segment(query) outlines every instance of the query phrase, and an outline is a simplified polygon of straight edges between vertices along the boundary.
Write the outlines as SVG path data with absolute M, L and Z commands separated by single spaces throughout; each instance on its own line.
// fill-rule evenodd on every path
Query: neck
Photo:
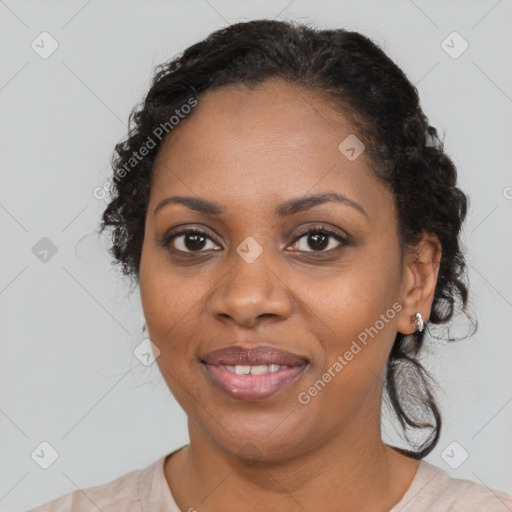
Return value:
M 190 444 L 166 461 L 165 474 L 175 500 L 181 510 L 195 509 L 201 512 L 234 510 L 241 512 L 262 509 L 345 511 L 378 511 L 387 512 L 399 501 L 410 485 L 418 469 L 419 461 L 404 456 L 382 442 L 380 435 L 380 423 L 354 422 L 345 430 L 327 441 L 323 440 L 317 446 L 281 460 L 257 460 L 251 463 L 241 461 L 238 457 L 216 444 L 189 420 Z

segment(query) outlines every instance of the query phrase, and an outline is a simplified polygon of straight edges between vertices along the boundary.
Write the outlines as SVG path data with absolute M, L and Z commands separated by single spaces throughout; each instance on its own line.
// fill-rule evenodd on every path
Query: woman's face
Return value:
M 140 270 L 141 299 L 150 337 L 161 353 L 156 361 L 172 393 L 188 415 L 193 432 L 231 454 L 257 453 L 257 458 L 271 460 L 303 453 L 344 432 L 356 432 L 360 438 L 375 433 L 379 420 L 381 392 L 386 362 L 397 331 L 411 321 L 401 305 L 406 289 L 400 263 L 397 220 L 392 193 L 372 174 L 367 156 L 352 134 L 364 141 L 343 115 L 333 113 L 332 107 L 316 94 L 277 81 L 268 81 L 253 90 L 228 86 L 203 94 L 192 115 L 175 128 L 162 147 L 155 166 L 146 223 Z M 266 347 L 247 360 L 243 351 L 216 359 L 212 352 L 231 347 L 246 349 Z M 156 208 L 161 202 L 173 196 L 187 197 L 189 206 L 175 201 Z M 270 349 L 283 350 L 297 356 L 286 359 Z M 185 234 L 196 227 L 207 234 Z M 200 211 L 207 202 L 216 204 L 207 211 Z M 305 200 L 320 195 L 324 201 Z M 321 232 L 307 234 L 315 227 Z M 167 237 L 167 246 L 158 243 Z

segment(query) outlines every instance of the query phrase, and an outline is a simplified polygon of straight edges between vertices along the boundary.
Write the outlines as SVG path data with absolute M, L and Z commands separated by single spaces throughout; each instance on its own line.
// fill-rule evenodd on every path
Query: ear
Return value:
M 437 281 L 441 257 L 441 244 L 435 234 L 423 232 L 420 241 L 413 247 L 409 248 L 404 257 L 404 266 L 402 278 L 400 302 L 402 306 L 397 322 L 397 330 L 403 334 L 412 334 L 415 329 L 413 321 L 415 312 L 420 312 L 425 323 L 429 319 Z

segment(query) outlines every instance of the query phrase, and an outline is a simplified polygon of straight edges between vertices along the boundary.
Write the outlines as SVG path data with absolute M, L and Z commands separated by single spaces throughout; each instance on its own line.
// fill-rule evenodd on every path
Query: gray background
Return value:
M 227 23 L 258 18 L 302 19 L 325 27 L 343 27 L 360 31 L 378 41 L 418 87 L 427 116 L 445 137 L 446 147 L 459 169 L 461 186 L 471 195 L 471 204 L 463 240 L 467 248 L 472 290 L 471 306 L 481 325 L 476 335 L 455 344 L 434 343 L 425 361 L 439 384 L 438 398 L 445 424 L 440 443 L 427 459 L 458 478 L 466 478 L 512 493 L 512 347 L 509 321 L 512 311 L 512 248 L 511 101 L 512 68 L 510 64 L 512 2 L 508 0 L 456 1 L 275 1 L 241 2 L 221 0 L 153 1 L 0 1 L 0 169 L 0 215 L 2 258 L 0 268 L 1 347 L 0 368 L 0 511 L 22 510 L 76 489 L 101 484 L 149 463 L 187 442 L 186 417 L 172 398 L 154 364 L 146 367 L 131 352 L 145 338 L 138 289 L 129 296 L 129 288 L 109 262 L 106 239 L 97 239 L 95 232 L 106 201 L 95 199 L 93 189 L 106 183 L 113 146 L 125 135 L 128 114 L 147 89 L 153 67 Z M 44 470 L 30 456 L 46 440 L 58 453 L 58 459 Z M 453 59 L 441 44 L 455 30 L 470 44 L 465 52 Z M 42 32 L 47 30 L 60 46 L 45 60 L 31 46 L 32 40 L 47 51 L 51 41 L 40 42 Z M 385 420 L 382 433 L 387 441 L 398 439 L 394 423 Z M 461 40 L 447 39 L 453 53 L 461 49 Z M 456 470 L 447 463 L 463 459 L 464 450 L 470 455 Z M 46 236 L 57 249 L 56 254 L 41 252 L 49 245 Z

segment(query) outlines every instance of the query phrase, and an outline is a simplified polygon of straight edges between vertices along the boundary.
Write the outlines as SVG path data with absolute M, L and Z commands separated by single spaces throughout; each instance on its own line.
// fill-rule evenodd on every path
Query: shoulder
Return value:
M 82 489 L 78 489 L 28 511 L 26 512 L 96 512 L 100 510 L 104 512 L 142 512 L 143 510 L 140 499 L 141 495 L 141 487 L 148 478 L 152 478 L 156 468 L 164 456 L 143 469 L 137 469 L 127 473 L 107 483 Z
M 512 496 L 504 492 L 470 480 L 453 478 L 444 470 L 421 459 L 417 473 L 410 487 L 402 499 L 390 512 L 406 512 L 410 511 L 419 512 L 427 511 L 432 512 L 510 512 L 512 508 Z

